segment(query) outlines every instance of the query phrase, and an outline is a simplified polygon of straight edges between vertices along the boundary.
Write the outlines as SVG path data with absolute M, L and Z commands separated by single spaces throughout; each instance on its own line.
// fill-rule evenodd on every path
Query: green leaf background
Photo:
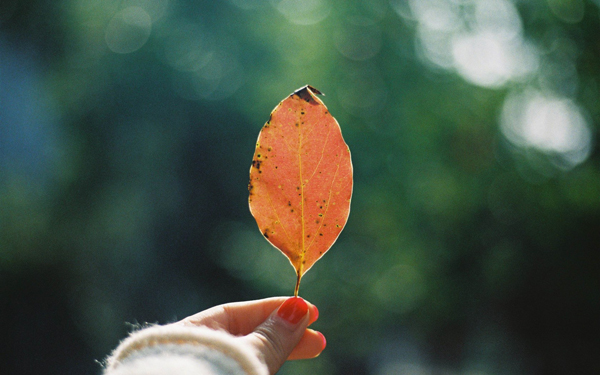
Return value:
M 325 102 L 340 124 L 353 156 L 355 183 L 351 215 L 339 240 L 303 280 L 302 296 L 320 307 L 320 319 L 314 326 L 327 336 L 328 347 L 318 359 L 285 363 L 280 374 L 387 374 L 408 373 L 549 374 L 598 372 L 599 328 L 600 160 L 598 148 L 600 48 L 600 4 L 596 1 L 436 1 L 140 0 L 83 1 L 3 0 L 0 10 L 0 328 L 0 373 L 101 373 L 98 364 L 137 322 L 169 323 L 219 303 L 289 294 L 295 278 L 286 259 L 262 239 L 247 208 L 248 165 L 259 129 L 281 98 L 307 83 L 326 93 Z

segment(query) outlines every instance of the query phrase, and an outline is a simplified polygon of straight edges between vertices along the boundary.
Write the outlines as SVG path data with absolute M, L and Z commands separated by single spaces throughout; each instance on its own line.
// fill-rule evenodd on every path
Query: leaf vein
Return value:
M 306 250 L 307 252 L 310 247 L 311 247 L 315 240 L 317 236 L 316 235 L 321 229 L 325 220 L 329 208 L 331 204 L 331 199 L 333 191 L 333 186 L 336 181 L 337 175 L 340 167 L 340 163 L 337 163 L 337 167 L 333 177 L 329 191 L 326 208 L 321 221 L 319 226 L 315 233 L 311 242 Z M 340 153 L 338 157 L 338 159 L 342 159 L 342 153 Z M 328 250 L 330 249 L 325 249 Z
M 293 243 L 279 216 L 275 207 L 271 198 L 271 196 L 267 188 L 265 191 L 270 205 L 276 217 L 277 221 L 283 230 L 288 242 Z
M 327 144 L 329 140 L 329 136 L 331 132 L 331 127 L 329 127 L 329 132 L 328 130 L 327 135 L 321 151 L 321 155 L 319 160 L 313 172 L 310 177 L 307 181 L 307 185 L 309 181 L 310 182 L 316 173 L 319 168 L 322 161 L 323 160 Z
M 306 252 L 305 245 L 305 231 L 304 208 L 304 185 L 303 181 L 302 158 L 302 145 L 303 141 L 302 132 L 302 127 L 299 123 L 298 128 L 298 138 L 299 136 L 298 145 L 299 176 L 300 180 L 301 198 L 300 202 L 301 206 L 301 218 L 302 246 L 302 250 L 300 255 L 299 270 L 298 268 L 299 275 L 302 275 L 304 266 L 303 264 Z

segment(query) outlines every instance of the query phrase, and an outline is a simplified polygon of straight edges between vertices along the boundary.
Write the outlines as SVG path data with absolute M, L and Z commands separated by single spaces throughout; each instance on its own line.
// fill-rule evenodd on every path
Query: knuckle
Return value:
M 261 352 L 267 357 L 267 356 L 280 362 L 285 361 L 285 351 L 282 339 L 277 335 L 275 330 L 270 326 L 261 326 L 255 331 L 256 335 L 260 342 L 260 345 L 262 348 Z

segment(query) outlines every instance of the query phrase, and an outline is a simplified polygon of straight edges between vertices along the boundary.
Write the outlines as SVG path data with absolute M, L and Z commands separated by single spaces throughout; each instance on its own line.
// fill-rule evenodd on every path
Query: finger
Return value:
M 306 329 L 304 334 L 300 341 L 294 349 L 288 358 L 288 360 L 307 359 L 316 357 L 325 349 L 326 345 L 326 340 L 323 334 L 319 332 L 310 329 Z
M 246 342 L 260 353 L 260 358 L 268 368 L 271 374 L 274 374 L 287 359 L 305 334 L 310 318 L 309 305 L 301 298 L 293 297 L 288 299 L 260 325 L 250 334 L 242 338 Z
M 186 318 L 179 323 L 186 325 L 206 326 L 212 328 L 221 329 L 225 330 L 234 335 L 244 335 L 250 333 L 257 326 L 261 323 L 276 309 L 285 301 L 286 297 L 272 297 L 272 298 L 250 301 L 229 303 L 213 307 Z
M 290 297 L 273 297 L 264 299 L 251 301 L 230 303 L 213 307 L 184 319 L 176 324 L 203 326 L 215 329 L 222 329 L 234 335 L 246 335 L 254 331 L 255 328 L 266 320 L 271 314 L 275 310 L 283 304 Z M 308 303 L 311 317 L 308 324 L 312 324 L 318 317 L 318 309 L 313 305 Z

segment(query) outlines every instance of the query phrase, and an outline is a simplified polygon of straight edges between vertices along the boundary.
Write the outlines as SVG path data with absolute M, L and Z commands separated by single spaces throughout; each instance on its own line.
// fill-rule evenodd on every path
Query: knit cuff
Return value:
M 224 331 L 219 331 L 203 327 L 190 327 L 175 325 L 167 325 L 165 326 L 153 326 L 133 333 L 119 345 L 108 359 L 106 373 L 110 374 L 128 361 L 140 359 L 140 353 L 144 357 L 168 354 L 193 356 L 204 361 L 208 361 L 215 365 L 215 358 L 219 357 L 227 361 L 227 358 L 234 361 L 247 375 L 268 375 L 267 369 L 250 350 L 240 346 L 235 337 Z M 214 356 L 215 352 L 223 355 Z

